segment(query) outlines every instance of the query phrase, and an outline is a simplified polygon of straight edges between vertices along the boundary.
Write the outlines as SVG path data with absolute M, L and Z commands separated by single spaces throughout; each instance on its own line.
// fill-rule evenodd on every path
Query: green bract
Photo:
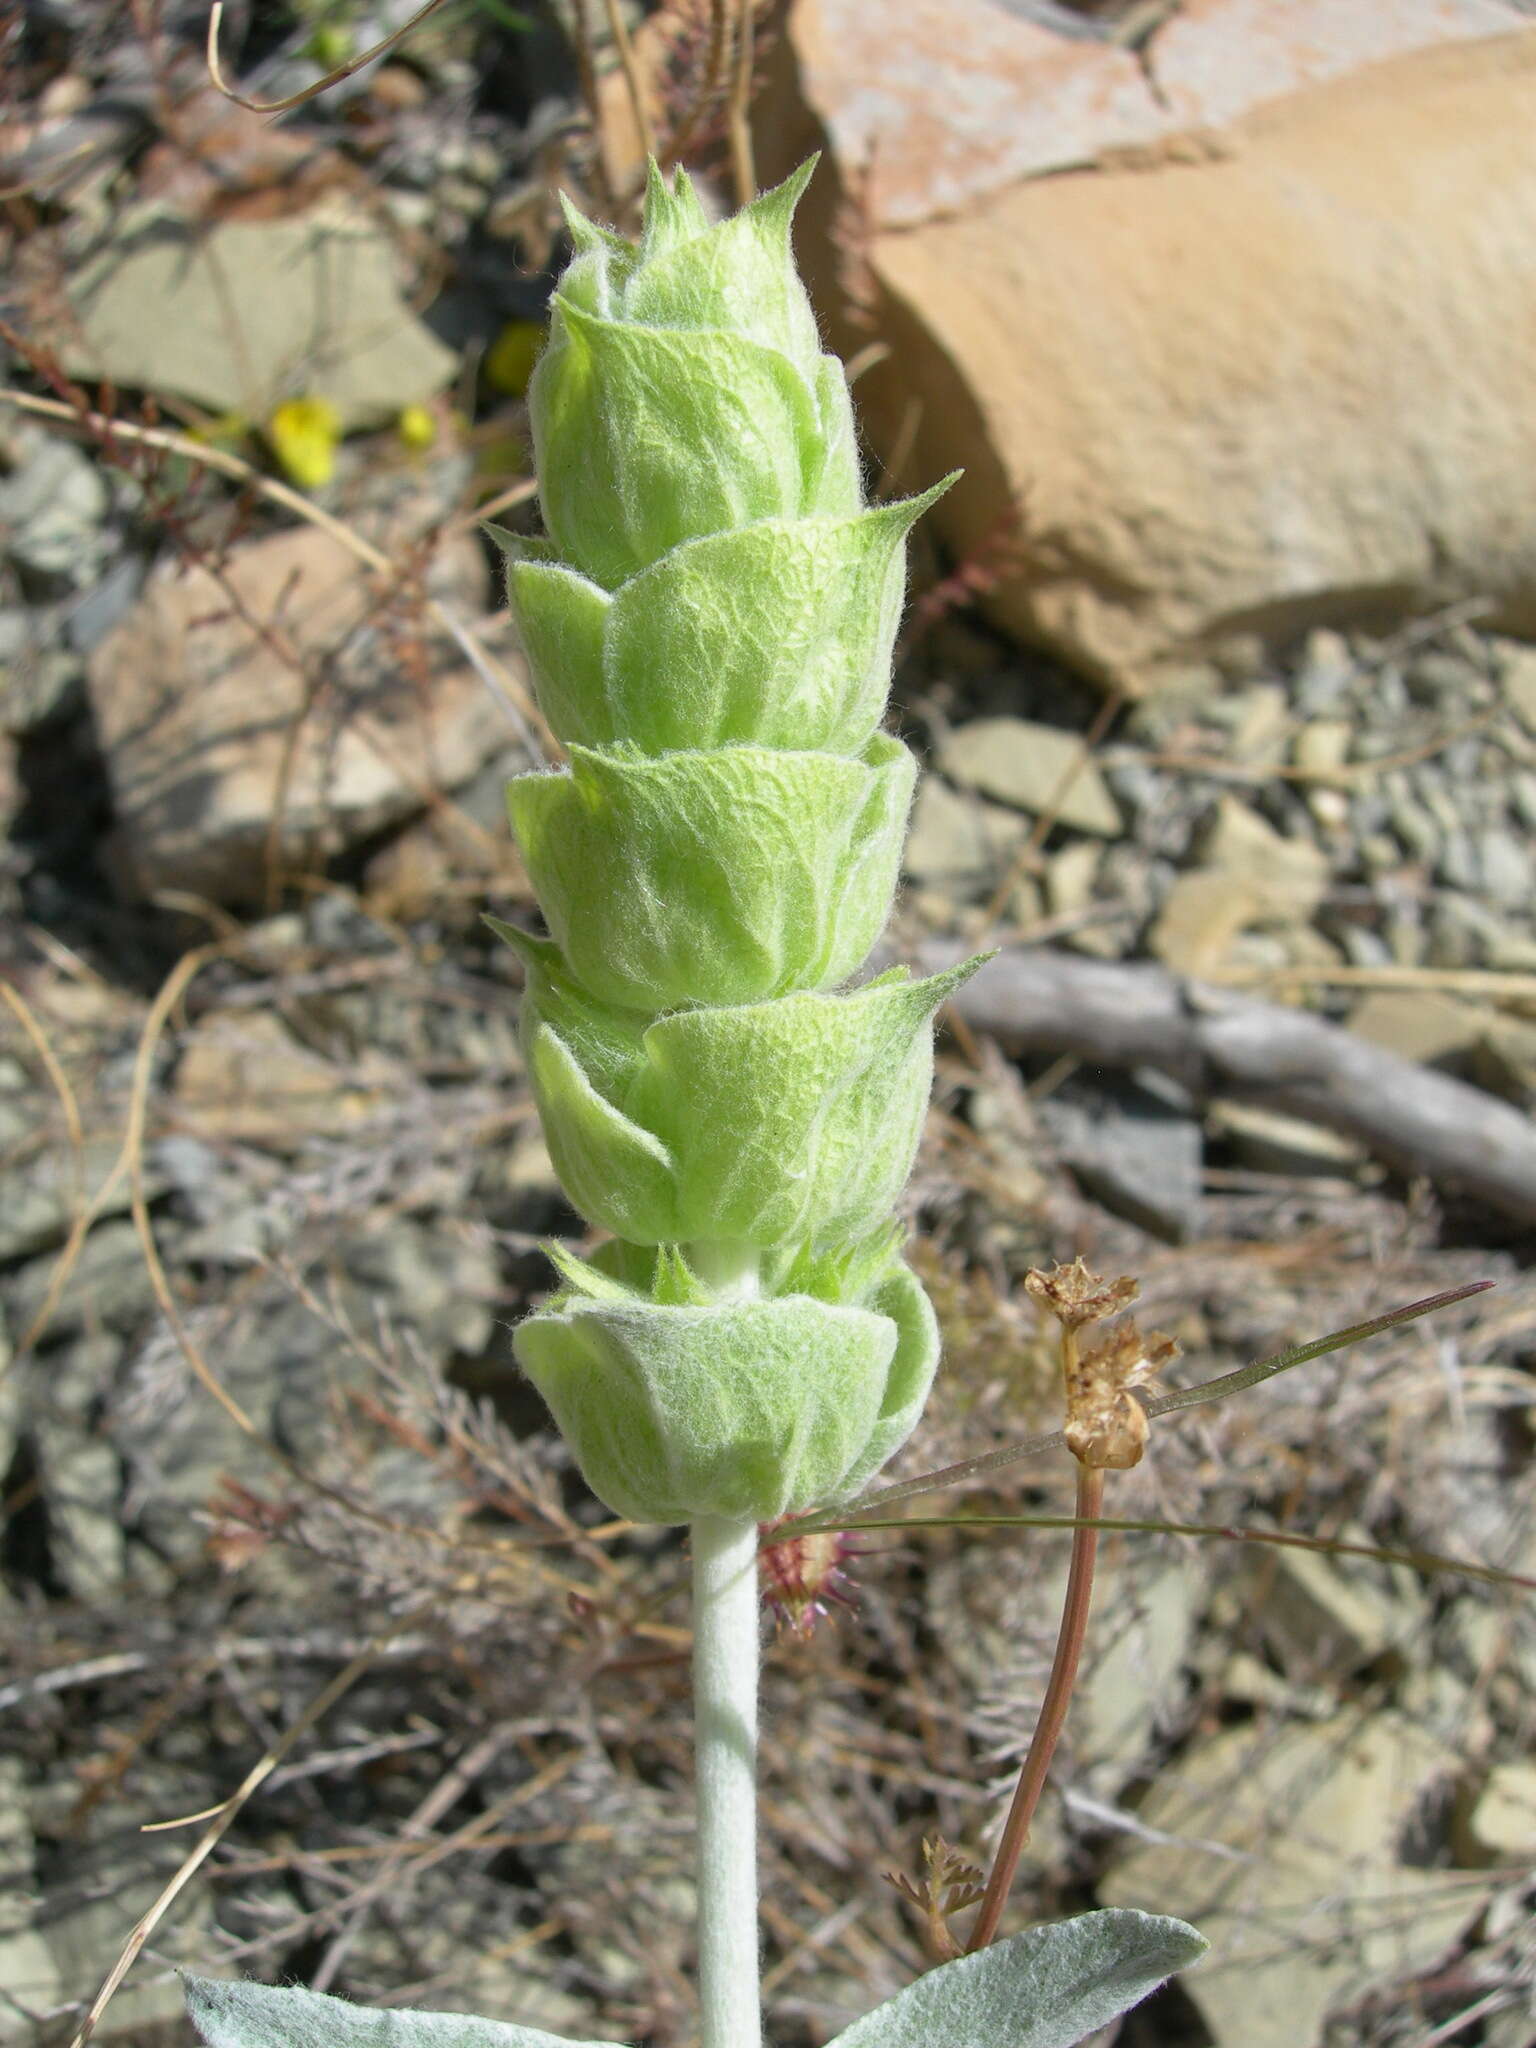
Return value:
M 617 1512 L 639 1520 L 683 1521 L 694 1517 L 701 1498 L 719 1515 L 764 1522 L 856 1493 L 912 1431 L 926 1399 L 939 1353 L 932 1309 L 915 1277 L 902 1265 L 891 1266 L 860 1303 L 826 1302 L 801 1293 L 744 1301 L 692 1300 L 671 1304 L 625 1288 L 603 1275 L 565 1260 L 568 1288 L 549 1309 L 522 1324 L 516 1343 L 518 1359 L 543 1394 L 595 1491 Z
M 857 752 L 879 724 L 889 687 L 891 655 L 904 592 L 903 542 L 916 517 L 942 492 L 941 485 L 923 497 L 866 511 L 848 519 L 765 520 L 680 545 L 611 594 L 565 567 L 541 560 L 510 564 L 508 588 L 545 714 L 561 741 L 601 747 L 626 738 L 647 752 L 716 747 L 751 739 L 763 746 Z M 669 680 L 665 691 L 654 688 L 658 672 Z
M 543 711 L 570 755 L 567 769 L 515 778 L 508 811 L 552 937 L 502 930 L 528 968 L 523 1039 L 552 1158 L 572 1202 L 616 1239 L 588 1266 L 562 1258 L 567 1288 L 519 1330 L 516 1349 L 603 1501 L 634 1520 L 767 1519 L 846 1498 L 869 1480 L 916 1425 L 938 1355 L 932 1311 L 898 1255 L 891 1214 L 911 1167 L 930 1085 L 933 1012 L 978 963 L 916 983 L 902 969 L 837 994 L 873 948 L 889 912 L 915 774 L 910 755 L 880 730 L 904 585 L 904 538 L 931 498 L 865 507 L 845 377 L 820 340 L 790 253 L 790 226 L 809 168 L 727 221 L 711 226 L 685 174 L 670 192 L 653 169 L 638 248 L 568 213 L 576 253 L 556 293 L 549 344 L 529 389 L 548 545 L 510 563 L 509 590 Z
M 648 757 L 573 747 L 568 773 L 519 777 L 509 788 L 509 812 L 545 916 L 572 973 L 601 1001 L 651 1012 L 694 1003 L 738 1004 L 844 980 L 864 959 L 884 927 L 897 874 L 916 769 L 902 745 L 881 734 L 858 757 L 746 747 Z

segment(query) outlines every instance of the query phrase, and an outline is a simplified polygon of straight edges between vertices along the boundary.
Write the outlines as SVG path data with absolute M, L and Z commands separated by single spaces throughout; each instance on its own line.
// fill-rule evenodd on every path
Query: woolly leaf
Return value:
M 850 394 L 842 365 L 835 356 L 821 356 L 813 384 L 818 422 L 817 461 L 804 509 L 807 513 L 831 517 L 852 516 L 863 504 L 862 478 L 857 433 Z
M 1114 1908 L 1034 1929 L 934 1969 L 839 2034 L 829 2048 L 991 2048 L 1072 2048 L 1146 1997 L 1175 1972 L 1197 1961 L 1208 1946 L 1195 1930 L 1177 1919 Z
M 604 667 L 605 637 L 614 600 L 600 586 L 559 564 L 511 559 L 507 571 L 507 594 L 528 662 L 540 708 L 561 743 L 601 744 L 620 737 L 605 702 Z
M 708 233 L 711 226 L 687 170 L 679 167 L 670 189 L 653 158 L 647 165 L 647 184 L 642 235 L 637 255 L 640 263 L 649 264 L 672 253 L 675 249 Z
M 469 2015 L 361 2007 L 301 1988 L 185 1976 L 183 1986 L 190 2016 L 208 2048 L 600 2048 L 600 2044 L 576 2043 L 540 2030 L 502 2023 Z
M 846 520 L 765 521 L 681 545 L 616 591 L 604 629 L 602 707 L 609 724 L 595 739 L 632 738 L 649 752 L 750 741 L 763 746 L 854 752 L 862 747 L 880 721 L 890 683 L 890 662 L 904 595 L 904 541 L 913 523 L 948 486 L 943 484 L 918 498 L 871 509 Z

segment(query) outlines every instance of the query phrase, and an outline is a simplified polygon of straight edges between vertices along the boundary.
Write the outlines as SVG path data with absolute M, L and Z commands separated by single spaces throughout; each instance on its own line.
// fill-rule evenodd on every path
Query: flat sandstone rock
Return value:
M 339 541 L 308 526 L 245 545 L 228 555 L 219 579 L 206 567 L 168 565 L 92 655 L 87 682 L 118 819 L 114 881 L 129 898 L 175 889 L 233 905 L 262 901 L 273 856 L 285 870 L 315 865 L 465 782 L 505 743 L 506 725 L 483 683 L 446 639 L 426 642 L 413 672 L 382 622 L 373 580 Z M 442 549 L 428 571 L 428 589 L 455 597 L 457 613 L 472 618 L 484 603 L 487 578 L 477 542 L 466 534 Z
M 910 489 L 962 463 L 967 476 L 931 516 L 952 550 L 1000 571 L 987 603 L 999 621 L 1132 691 L 1341 616 L 1374 621 L 1480 595 L 1510 631 L 1536 631 L 1536 522 L 1528 516 L 1536 421 L 1528 396 L 1530 336 L 1536 329 L 1536 28 L 1504 0 L 1304 0 L 1189 0 L 1136 54 L 1102 41 L 1058 37 L 988 0 L 798 0 L 789 34 L 801 118 L 775 115 L 769 153 L 829 139 L 838 177 L 806 201 L 806 246 L 820 244 L 822 296 L 833 319 L 863 312 L 837 339 L 892 344 L 859 383 L 860 412 L 876 452 L 912 448 L 896 482 Z M 926 111 L 906 127 L 920 55 Z M 867 46 L 868 68 L 832 58 Z

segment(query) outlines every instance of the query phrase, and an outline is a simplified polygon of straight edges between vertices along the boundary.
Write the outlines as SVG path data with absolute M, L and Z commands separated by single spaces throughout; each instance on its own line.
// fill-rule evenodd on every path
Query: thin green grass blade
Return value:
M 1536 1592 L 1536 1578 L 1469 1560 L 1423 1550 L 1387 1548 L 1291 1532 L 1254 1529 L 1238 1525 L 1181 1523 L 1135 1518 L 1084 1518 L 1051 1514 L 963 1515 L 932 1517 L 870 1517 L 858 1514 L 838 1525 L 844 1531 L 892 1530 L 905 1532 L 927 1528 L 1020 1528 L 1066 1530 L 1095 1527 L 1098 1531 L 1159 1534 L 1308 1550 L 1333 1555 L 1358 1557 L 1375 1563 L 1405 1566 L 1427 1576 L 1449 1573 L 1500 1586 L 1511 1586 Z M 773 1541 L 784 1541 L 784 1534 L 776 1528 Z
M 1230 1397 L 1300 1365 L 1489 1290 L 1496 1282 L 1480 1281 L 1441 1292 L 1328 1335 L 1286 1348 L 1271 1356 L 1198 1385 L 1143 1401 L 1150 1417 L 1159 1416 Z M 777 1534 L 776 1541 L 824 1530 L 877 1526 L 862 1518 L 870 1512 L 991 1475 L 1037 1455 L 1065 1447 L 1064 1433 L 1055 1430 L 887 1487 L 835 1513 L 822 1512 L 785 1525 Z

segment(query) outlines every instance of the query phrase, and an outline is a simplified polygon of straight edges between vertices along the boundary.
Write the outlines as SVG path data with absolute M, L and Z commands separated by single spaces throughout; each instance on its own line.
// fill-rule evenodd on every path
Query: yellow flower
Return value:
M 433 445 L 438 435 L 438 425 L 435 415 L 426 405 L 412 404 L 404 407 L 398 415 L 396 429 L 400 441 L 408 449 L 415 451 L 425 450 Z
M 308 397 L 285 401 L 274 410 L 267 423 L 267 438 L 277 460 L 290 479 L 304 489 L 317 489 L 329 482 L 334 474 L 336 449 L 343 428 L 338 410 L 326 399 Z

